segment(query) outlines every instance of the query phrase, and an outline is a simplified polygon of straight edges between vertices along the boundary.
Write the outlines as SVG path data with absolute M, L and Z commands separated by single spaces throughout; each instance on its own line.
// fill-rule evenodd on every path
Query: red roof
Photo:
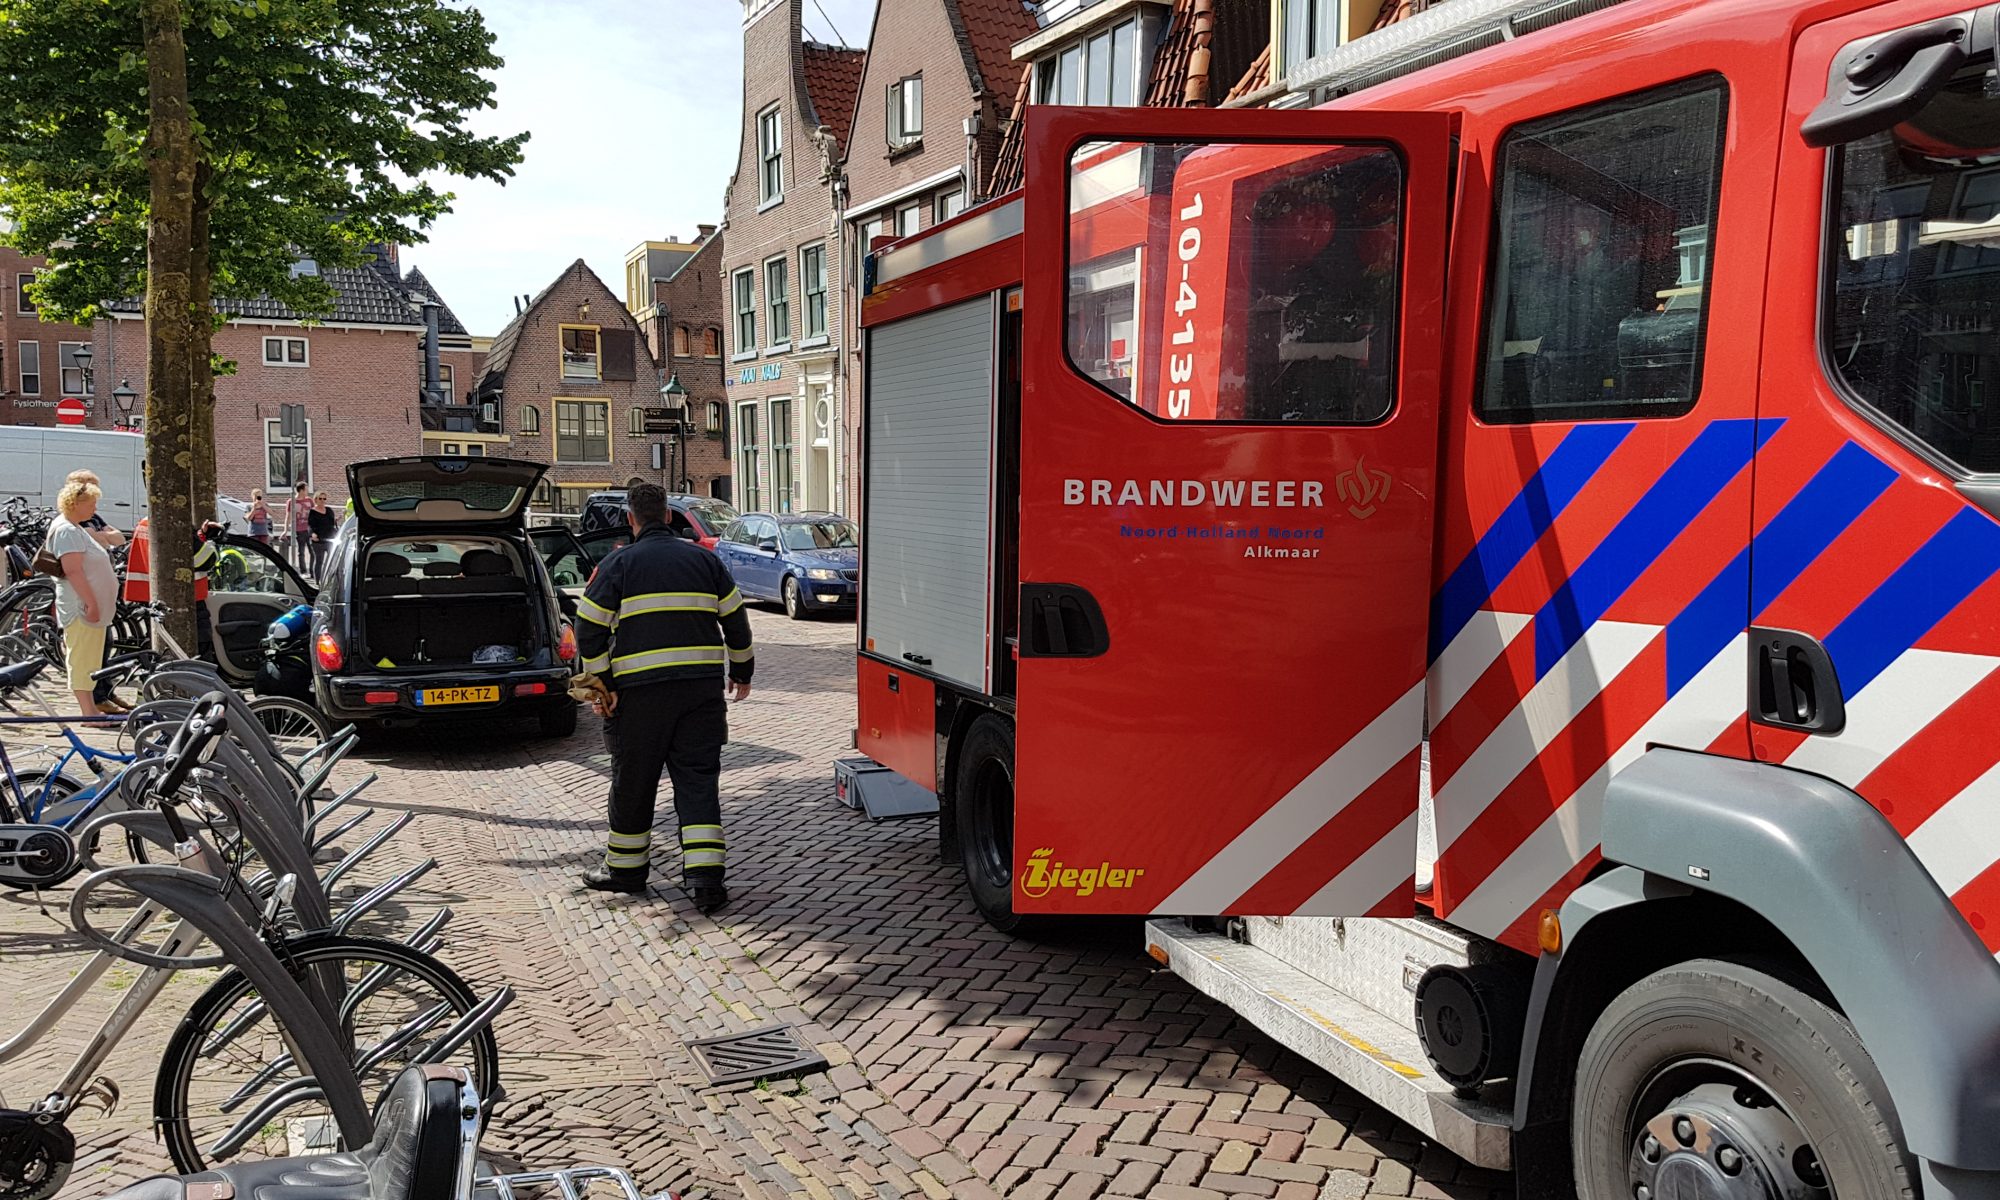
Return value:
M 974 84 L 1000 97 L 1006 97 L 1008 85 L 1016 79 L 1020 68 L 1012 61 L 1012 46 L 1037 31 L 1038 25 L 1030 7 L 1022 0 L 947 0 L 956 13 L 955 24 L 971 57 L 970 64 L 978 74 Z
M 833 133 L 838 147 L 844 147 L 850 132 L 857 96 L 866 55 L 862 50 L 807 41 L 802 46 L 804 76 L 809 98 L 819 121 Z

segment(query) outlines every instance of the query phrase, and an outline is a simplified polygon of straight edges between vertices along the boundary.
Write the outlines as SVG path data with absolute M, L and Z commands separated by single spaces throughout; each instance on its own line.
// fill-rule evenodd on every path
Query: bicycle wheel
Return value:
M 56 775 L 44 796 L 42 788 L 51 775 L 46 769 L 29 769 L 15 772 L 23 800 L 39 803 L 39 811 L 23 818 L 42 824 L 69 826 L 90 806 L 90 798 L 78 799 L 86 790 L 86 785 L 66 775 Z M 81 849 L 99 867 L 148 862 L 142 839 L 130 833 L 114 841 L 115 850 L 104 845 L 102 833 L 91 835 Z M 0 879 L 0 885 L 17 891 L 28 890 L 29 885 Z M 41 884 L 44 888 L 56 886 L 67 880 L 53 880 Z M 16 806 L 10 802 L 5 808 L 11 809 Z
M 306 1073 L 292 1058 L 281 1028 L 262 1004 L 256 987 L 239 971 L 230 969 L 196 999 L 169 1041 L 156 1078 L 153 1114 L 178 1172 L 192 1174 L 226 1162 L 244 1162 L 345 1148 L 328 1107 L 320 1100 L 302 1100 L 269 1115 L 253 1129 L 236 1130 L 277 1087 Z M 399 1072 L 476 1003 L 473 993 L 453 971 L 431 956 L 386 939 L 317 933 L 291 939 L 283 949 L 292 976 L 307 985 L 333 975 L 342 990 L 341 1029 L 351 1048 L 364 1095 L 373 1103 L 384 1094 Z M 471 1069 L 479 1095 L 491 1098 L 500 1079 L 497 1042 L 489 1025 L 442 1062 Z M 233 1130 L 240 1145 L 225 1144 Z
M 314 707 L 296 699 L 284 696 L 258 696 L 247 701 L 248 707 L 282 752 L 294 758 L 328 739 L 333 733 L 332 723 Z

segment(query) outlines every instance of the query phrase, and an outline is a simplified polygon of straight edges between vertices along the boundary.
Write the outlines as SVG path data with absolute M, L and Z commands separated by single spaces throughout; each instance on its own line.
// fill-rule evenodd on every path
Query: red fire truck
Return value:
M 1240 111 L 1031 108 L 1023 191 L 872 254 L 866 274 L 859 748 L 941 796 L 941 844 L 989 922 L 1017 933 L 1070 913 L 1142 914 L 1156 959 L 1458 1155 L 1517 1173 L 1523 1197 L 2000 1197 L 2000 333 L 2000 8 L 1945 0 L 1455 0 L 1305 65 L 1307 109 Z

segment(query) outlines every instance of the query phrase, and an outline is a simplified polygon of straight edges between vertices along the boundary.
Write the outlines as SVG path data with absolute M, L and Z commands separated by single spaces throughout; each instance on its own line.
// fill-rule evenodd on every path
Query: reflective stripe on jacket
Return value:
M 133 530 L 127 553 L 123 600 L 135 603 L 149 603 L 152 599 L 150 576 L 150 519 L 142 519 Z M 209 590 L 209 573 L 218 558 L 214 544 L 200 538 L 198 533 L 192 563 L 194 574 L 194 600 L 205 601 Z
M 656 524 L 645 527 L 632 543 L 613 552 L 599 565 L 578 605 L 577 640 L 586 670 L 621 685 L 676 679 L 719 679 L 725 671 L 731 680 L 748 683 L 753 675 L 754 661 L 748 617 L 729 571 L 714 554 Z

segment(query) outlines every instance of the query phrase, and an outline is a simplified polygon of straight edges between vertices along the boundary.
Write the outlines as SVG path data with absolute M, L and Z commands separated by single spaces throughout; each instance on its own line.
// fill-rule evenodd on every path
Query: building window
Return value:
M 23 273 L 17 275 L 17 300 L 18 312 L 24 315 L 36 314 L 37 308 L 29 294 L 29 287 L 35 281 L 35 273 Z
M 711 401 L 706 406 L 706 432 L 719 433 L 723 430 L 724 405 L 718 401 Z
M 60 342 L 59 347 L 59 360 L 61 395 L 66 396 L 84 396 L 86 392 L 83 368 L 76 362 L 75 356 L 77 351 L 86 347 L 88 343 L 72 342 Z
M 1041 63 L 1039 86 L 1043 103 L 1135 106 L 1141 101 L 1137 89 L 1138 22 L 1132 19 L 1065 46 Z
M 40 354 L 40 343 L 35 341 L 24 341 L 19 344 L 19 377 L 21 394 L 28 396 L 38 396 L 41 392 Z
M 954 189 L 938 195 L 935 204 L 935 222 L 945 222 L 963 213 L 965 209 L 964 189 Z
M 732 279 L 735 323 L 735 339 L 734 354 L 739 357 L 754 354 L 756 350 L 756 320 L 753 272 L 751 268 L 745 268 L 736 272 Z
M 720 358 L 722 354 L 722 333 L 720 329 L 715 327 L 708 327 L 703 330 L 703 356 L 709 358 Z
M 524 434 L 539 434 L 541 430 L 540 410 L 535 405 L 523 405 L 520 414 L 520 432 Z
M 458 455 L 460 452 L 460 444 L 453 442 L 446 442 L 441 444 L 441 453 L 447 455 Z
M 286 493 L 297 483 L 310 481 L 311 439 L 312 422 L 308 419 L 304 438 L 296 441 L 286 439 L 281 432 L 281 421 L 275 417 L 264 421 L 267 465 L 267 490 L 275 494 Z
M 645 432 L 645 410 L 640 407 L 631 407 L 628 412 L 628 436 L 643 436 Z
M 637 313 L 642 305 L 643 286 L 642 259 L 635 259 L 627 263 L 627 309 Z
M 690 330 L 685 325 L 675 327 L 673 338 L 673 353 L 677 356 L 686 356 L 690 354 Z
M 765 300 L 767 308 L 767 325 L 769 348 L 775 350 L 787 346 L 791 338 L 789 299 L 788 261 L 782 257 L 769 259 L 764 265 L 765 283 Z
M 762 503 L 759 468 L 760 450 L 758 439 L 757 409 L 754 401 L 746 401 L 738 406 L 738 473 L 742 480 L 742 510 L 754 511 L 760 508 Z
M 921 142 L 923 130 L 922 101 L 922 76 L 912 76 L 900 80 L 887 87 L 886 114 L 887 141 L 892 149 L 912 146 Z
M 262 362 L 268 366 L 291 367 L 305 367 L 309 365 L 309 342 L 308 338 L 276 336 L 262 338 Z
M 556 489 L 555 511 L 562 514 L 571 515 L 580 514 L 590 495 L 598 489 L 595 485 L 586 484 L 577 486 L 558 485 Z
M 774 511 L 784 513 L 792 512 L 793 470 L 791 403 L 790 399 L 775 399 L 769 400 L 771 457 L 771 488 Z
M 574 463 L 607 463 L 611 461 L 609 432 L 609 401 L 559 400 L 555 404 L 556 435 L 555 440 L 555 457 L 557 462 Z
M 774 203 L 782 197 L 782 159 L 781 110 L 776 104 L 757 115 L 757 134 L 760 171 L 760 203 Z
M 455 403 L 455 381 L 454 370 L 451 364 L 439 363 L 438 392 L 442 403 Z M 427 385 L 424 365 L 421 358 L 418 363 L 420 388 Z
M 1694 407 L 1701 380 L 1708 248 L 1713 242 L 1725 128 L 1725 91 L 1713 77 L 1519 125 L 1502 140 L 1498 153 L 1495 269 L 1488 285 L 1485 344 L 1477 401 L 1480 417 L 1491 422 L 1566 421 L 1679 416 Z
M 562 326 L 561 331 L 562 363 L 562 377 L 566 379 L 601 379 L 598 349 L 598 326 Z
M 803 247 L 800 254 L 803 307 L 803 334 L 808 341 L 827 337 L 827 280 L 825 248 L 822 244 Z
M 895 216 L 895 233 L 898 238 L 912 236 L 920 230 L 920 204 L 910 204 L 896 211 Z

